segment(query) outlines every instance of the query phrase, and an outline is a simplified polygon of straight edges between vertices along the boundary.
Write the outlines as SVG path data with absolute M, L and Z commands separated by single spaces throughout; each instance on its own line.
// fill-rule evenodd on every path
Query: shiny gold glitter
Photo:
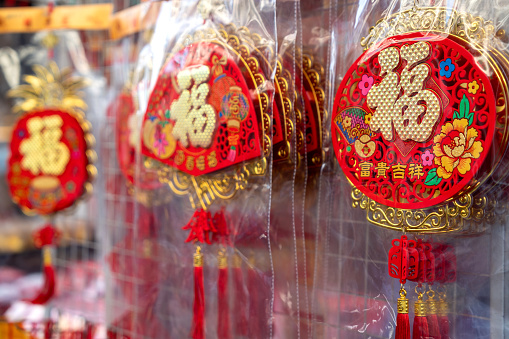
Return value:
M 375 110 L 369 126 L 375 132 L 380 131 L 386 140 L 394 140 L 393 127 L 403 141 L 412 140 L 418 142 L 423 142 L 429 139 L 435 124 L 440 115 L 440 105 L 437 94 L 432 91 L 424 89 L 424 82 L 429 75 L 430 69 L 427 64 L 423 63 L 413 66 L 430 55 L 430 45 L 425 42 L 416 42 L 418 43 L 404 45 L 401 49 L 401 57 L 408 62 L 401 74 L 400 82 L 398 74 L 392 71 L 400 64 L 399 48 L 390 47 L 381 51 L 378 58 L 381 68 L 382 81 L 370 89 L 367 98 L 367 103 L 369 107 Z M 403 88 L 403 94 L 398 100 L 397 98 Z M 424 101 L 426 105 L 418 103 Z M 421 116 L 421 121 L 417 122 Z
M 174 100 L 171 105 L 170 114 L 175 123 L 172 133 L 173 137 L 181 143 L 183 147 L 188 147 L 190 142 L 193 147 L 207 148 L 211 145 L 216 124 L 216 113 L 213 107 L 205 102 L 210 90 L 209 85 L 205 82 L 209 79 L 210 67 L 203 65 L 199 67 L 180 71 L 177 76 L 177 84 L 181 93 L 178 99 Z
M 44 174 L 49 175 L 61 175 L 65 170 L 70 158 L 70 152 L 67 146 L 60 140 L 62 136 L 61 126 L 63 125 L 63 121 L 61 117 L 57 115 L 50 115 L 52 116 L 30 118 L 27 122 L 27 127 L 30 137 L 20 142 L 20 151 L 23 156 L 21 163 L 22 168 L 28 170 L 34 175 Z

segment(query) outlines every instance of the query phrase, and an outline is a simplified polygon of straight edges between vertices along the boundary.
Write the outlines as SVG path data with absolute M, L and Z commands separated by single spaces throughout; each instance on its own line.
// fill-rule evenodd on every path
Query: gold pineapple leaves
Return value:
M 81 91 L 87 84 L 84 78 L 72 76 L 72 69 L 67 69 L 59 70 L 58 66 L 52 61 L 47 69 L 39 64 L 33 67 L 35 75 L 26 75 L 22 78 L 26 83 L 10 90 L 7 95 L 10 97 L 20 99 L 13 108 L 14 113 L 19 114 L 44 108 L 57 107 L 69 111 L 81 113 L 88 107 L 82 97 L 83 93 Z

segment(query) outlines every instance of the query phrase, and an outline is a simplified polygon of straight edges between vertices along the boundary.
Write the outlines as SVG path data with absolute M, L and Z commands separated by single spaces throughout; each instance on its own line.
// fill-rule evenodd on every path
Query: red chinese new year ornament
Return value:
M 144 123 L 142 153 L 176 169 L 194 176 L 202 175 L 253 159 L 262 155 L 262 147 L 258 119 L 255 112 L 255 105 L 242 71 L 223 45 L 205 42 L 199 42 L 190 45 L 176 53 L 164 66 L 149 101 Z
M 507 162 L 505 155 L 509 139 L 507 100 L 509 93 L 505 77 L 509 64 L 505 55 L 496 48 L 505 35 L 502 30 L 497 31 L 492 21 L 446 8 L 416 6 L 379 21 L 360 42 L 365 51 L 347 72 L 336 94 L 331 121 L 332 142 L 339 164 L 352 186 L 353 206 L 366 210 L 368 220 L 376 225 L 396 230 L 420 232 L 455 231 L 478 232 L 486 222 L 490 224 L 490 204 L 479 203 L 485 201 L 496 202 L 501 197 L 492 189 L 507 179 Z M 428 25 L 429 21 L 446 17 L 444 25 Z
M 466 47 L 443 35 L 428 33 L 411 33 L 387 39 L 366 51 L 348 71 L 336 95 L 332 127 L 334 149 L 342 169 L 354 186 L 370 198 L 386 206 L 409 209 L 419 209 L 435 206 L 473 190 L 476 182 L 482 182 L 488 177 L 489 172 L 479 170 L 489 152 L 495 132 L 496 110 L 495 96 L 489 79 Z M 472 90 L 474 82 L 479 86 L 476 91 Z
M 72 77 L 70 69 L 61 72 L 53 62 L 47 69 L 41 66 L 34 66 L 35 76 L 27 75 L 23 78 L 28 84 L 20 86 L 8 92 L 10 96 L 23 99 L 14 108 L 15 112 L 23 114 L 14 125 L 11 139 L 7 175 L 8 184 L 12 199 L 26 214 L 36 214 L 52 218 L 55 214 L 72 206 L 92 190 L 91 182 L 96 174 L 96 169 L 93 164 L 96 154 L 91 148 L 95 142 L 90 132 L 90 123 L 85 120 L 83 110 L 86 106 L 79 91 L 85 84 L 83 79 Z M 55 275 L 51 258 L 51 249 L 57 242 L 59 233 L 50 222 L 34 234 L 35 246 L 43 248 L 45 284 L 40 293 L 30 302 L 40 304 L 47 302 L 55 291 Z

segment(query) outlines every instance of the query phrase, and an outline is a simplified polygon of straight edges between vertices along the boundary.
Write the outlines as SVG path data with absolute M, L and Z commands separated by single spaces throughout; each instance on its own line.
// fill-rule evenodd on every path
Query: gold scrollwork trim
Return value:
M 495 198 L 485 196 L 479 197 L 473 197 L 469 194 L 463 196 L 445 205 L 430 209 L 425 210 L 421 209 L 412 210 L 395 208 L 382 205 L 371 199 L 364 194 L 358 189 L 353 187 L 351 192 L 352 202 L 352 206 L 366 211 L 367 220 L 373 224 L 385 228 L 404 232 L 435 233 L 457 232 L 466 234 L 477 233 L 485 230 L 489 224 L 490 226 L 501 215 L 500 210 L 507 210 L 507 206 L 501 206 Z
M 361 46 L 367 49 L 381 40 L 391 36 L 419 31 L 436 31 L 451 34 L 479 44 L 484 46 L 487 44 L 495 44 L 497 39 L 495 38 L 505 34 L 502 30 L 496 31 L 495 27 L 492 21 L 486 20 L 479 16 L 475 16 L 469 13 L 461 13 L 451 8 L 433 7 L 424 7 L 420 8 L 415 8 L 396 13 L 386 18 L 380 19 L 374 26 L 370 28 L 368 36 L 361 39 Z

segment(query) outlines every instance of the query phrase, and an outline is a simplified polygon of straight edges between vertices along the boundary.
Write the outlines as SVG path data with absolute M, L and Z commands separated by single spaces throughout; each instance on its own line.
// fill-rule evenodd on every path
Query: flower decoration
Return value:
M 475 95 L 479 89 L 480 87 L 476 80 L 474 80 L 468 84 L 468 93 L 474 94 Z
M 370 113 L 366 114 L 365 113 L 364 120 L 364 121 L 366 125 L 369 125 L 372 117 L 372 114 Z
M 434 138 L 433 152 L 435 156 L 434 163 L 439 166 L 436 171 L 436 175 L 441 178 L 447 179 L 452 176 L 454 170 L 456 169 L 461 175 L 465 175 L 471 168 L 471 161 L 480 157 L 483 150 L 482 141 L 476 141 L 479 132 L 474 128 L 468 128 L 469 121 L 465 118 L 460 119 L 454 119 L 452 123 L 447 123 L 441 127 L 441 133 Z
M 423 166 L 432 166 L 434 157 L 435 157 L 433 153 L 430 152 L 430 150 L 426 150 L 421 156 Z
M 166 139 L 166 135 L 160 130 L 162 129 L 157 128 L 155 132 L 154 149 L 158 151 L 158 155 L 160 156 L 165 153 L 165 147 L 169 145 L 168 141 Z
M 451 58 L 447 58 L 446 60 L 440 62 L 440 73 L 439 71 L 440 76 L 442 76 L 448 79 L 451 78 L 452 74 L 454 71 L 456 67 L 455 64 L 452 63 Z
M 343 124 L 342 124 L 344 129 L 346 129 L 350 127 L 351 127 L 351 117 L 347 116 L 346 115 L 343 119 Z
M 366 75 L 368 74 L 364 74 L 362 77 L 360 82 L 359 82 L 358 86 L 361 91 L 362 95 L 366 96 L 371 88 L 374 82 L 374 78 L 371 76 Z

